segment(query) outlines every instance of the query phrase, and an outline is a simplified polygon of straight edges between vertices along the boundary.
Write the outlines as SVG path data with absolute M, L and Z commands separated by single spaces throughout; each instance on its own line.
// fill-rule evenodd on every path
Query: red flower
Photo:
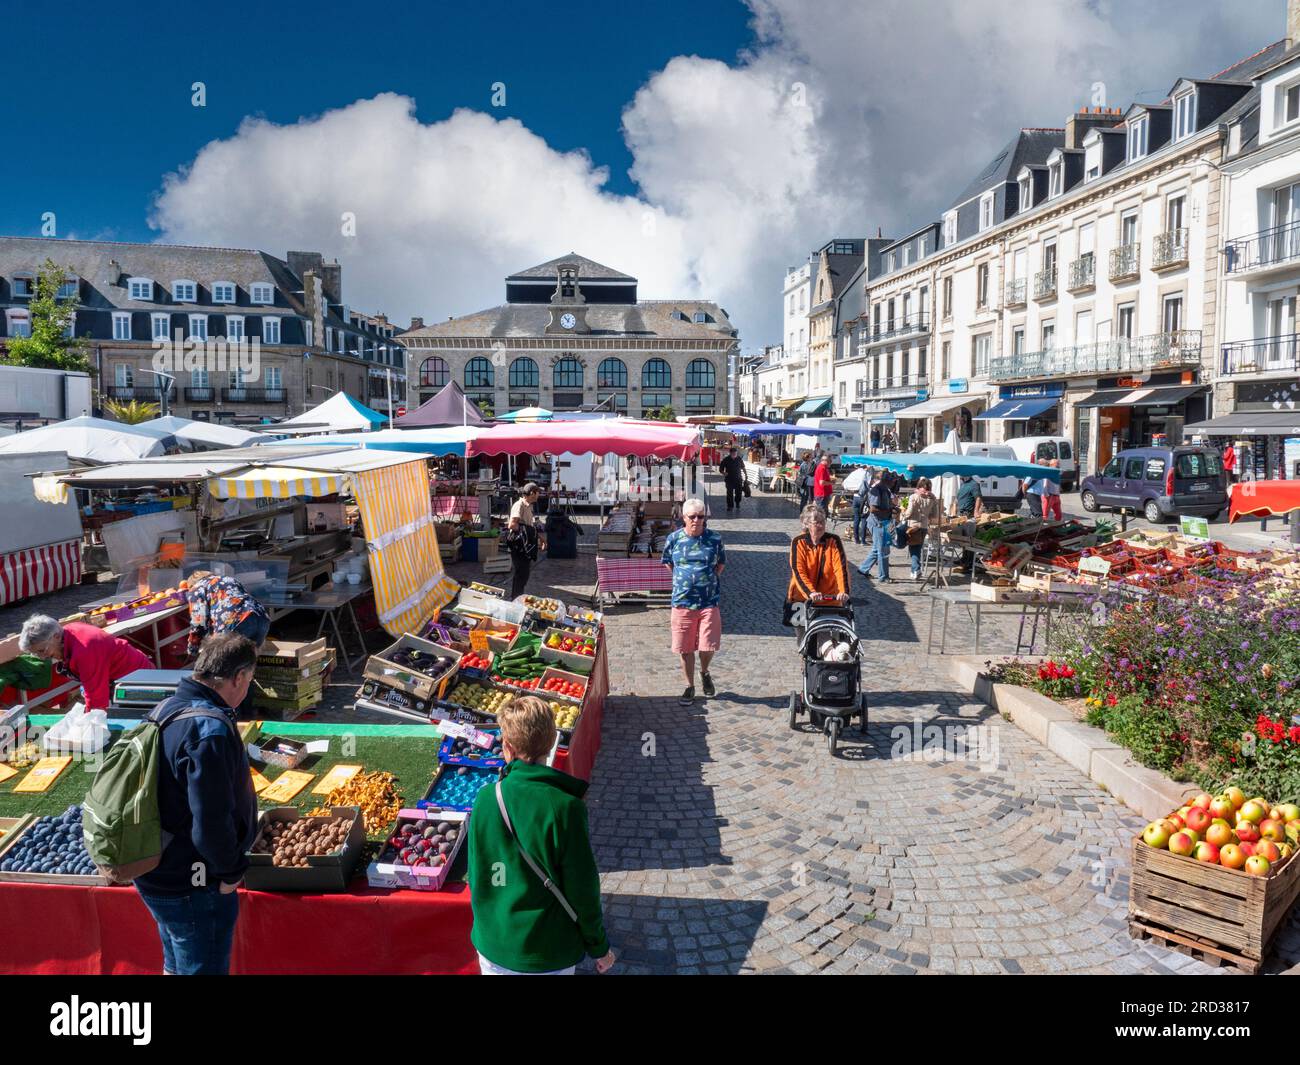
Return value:
M 1106 696 L 1106 705 L 1111 706 L 1115 706 L 1117 703 L 1117 698 L 1113 694 Z
M 1300 744 L 1300 726 L 1293 726 L 1289 731 L 1289 737 L 1292 743 Z

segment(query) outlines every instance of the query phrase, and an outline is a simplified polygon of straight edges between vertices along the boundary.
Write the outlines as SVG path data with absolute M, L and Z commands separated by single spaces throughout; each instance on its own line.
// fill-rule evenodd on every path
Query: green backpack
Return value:
M 120 739 L 109 750 L 83 803 L 83 829 L 85 849 L 101 874 L 122 885 L 154 870 L 160 863 L 164 846 L 158 799 L 158 773 L 162 730 L 171 722 L 185 718 L 210 717 L 230 723 L 228 717 L 217 710 L 197 706 L 166 717 L 161 724 L 151 716 Z

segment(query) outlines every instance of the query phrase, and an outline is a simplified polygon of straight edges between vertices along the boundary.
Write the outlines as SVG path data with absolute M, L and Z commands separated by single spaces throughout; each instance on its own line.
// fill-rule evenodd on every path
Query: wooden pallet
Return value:
M 1213 967 L 1220 967 L 1225 963 L 1233 965 L 1251 975 L 1259 973 L 1263 963 L 1189 935 L 1137 920 L 1129 920 L 1129 931 L 1132 938 L 1140 940 L 1152 940 L 1167 948 L 1184 954 Z

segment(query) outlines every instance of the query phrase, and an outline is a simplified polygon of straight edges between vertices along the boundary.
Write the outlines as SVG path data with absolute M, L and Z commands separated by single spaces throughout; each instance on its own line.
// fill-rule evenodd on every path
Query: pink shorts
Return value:
M 720 607 L 693 609 L 673 607 L 671 613 L 672 651 L 680 655 L 700 651 L 708 653 L 719 650 L 722 628 Z

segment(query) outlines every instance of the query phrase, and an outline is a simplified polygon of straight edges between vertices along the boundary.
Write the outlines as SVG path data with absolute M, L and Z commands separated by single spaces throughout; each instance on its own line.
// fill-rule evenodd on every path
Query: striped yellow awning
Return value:
M 267 467 L 249 470 L 231 476 L 211 478 L 208 482 L 209 491 L 215 498 L 242 499 L 286 499 L 298 497 L 320 497 L 344 492 L 347 475 L 340 473 L 319 473 L 292 467 Z

